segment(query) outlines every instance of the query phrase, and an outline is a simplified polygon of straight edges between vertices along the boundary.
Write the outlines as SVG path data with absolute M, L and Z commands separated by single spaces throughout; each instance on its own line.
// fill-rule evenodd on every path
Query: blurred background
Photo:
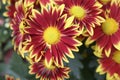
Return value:
M 0 1 L 0 80 L 5 80 L 5 75 L 9 75 L 14 77 L 16 78 L 20 78 L 20 80 L 37 80 L 34 75 L 31 75 L 27 72 L 29 72 L 29 68 L 28 67 L 29 65 L 26 60 L 23 59 L 17 54 L 18 53 L 14 51 L 12 43 L 12 38 L 11 34 L 12 32 L 10 28 L 8 27 L 10 26 L 9 23 L 9 18 L 3 16 L 4 12 L 6 12 L 5 6 L 7 5 L 3 5 L 1 0 Z M 105 80 L 105 76 L 104 75 L 100 76 L 97 72 L 96 74 L 96 69 L 98 65 L 97 59 L 98 58 L 93 55 L 93 49 L 92 51 L 89 47 L 85 47 L 84 45 L 80 47 L 80 51 L 77 53 L 74 52 L 75 58 L 73 59 L 69 59 L 70 61 L 70 63 L 68 64 L 65 63 L 65 65 L 69 66 L 71 68 L 71 72 L 68 74 L 70 75 L 70 79 L 67 80 Z

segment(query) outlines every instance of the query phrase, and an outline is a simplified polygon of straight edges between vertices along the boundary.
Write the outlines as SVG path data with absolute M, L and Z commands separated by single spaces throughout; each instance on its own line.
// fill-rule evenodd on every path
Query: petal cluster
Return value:
M 20 80 L 20 78 L 14 78 L 14 77 L 7 74 L 6 76 L 5 74 L 5 80 Z
M 107 79 L 115 80 L 118 79 L 119 80 L 120 76 L 120 57 L 119 59 L 120 55 L 120 51 L 116 50 L 117 49 L 112 49 L 111 55 L 108 57 L 107 57 L 104 52 L 102 56 L 99 60 L 98 59 L 99 65 L 96 71 L 100 73 L 100 74 L 104 74 L 107 73 Z
M 55 0 L 56 4 L 58 5 L 65 4 L 65 8 L 64 13 L 67 13 L 69 17 L 70 16 L 74 16 L 75 17 L 74 22 L 74 23 L 79 24 L 79 28 L 80 32 L 82 30 L 83 32 L 84 28 L 90 35 L 93 35 L 94 31 L 93 33 L 93 28 L 97 25 L 98 25 L 102 22 L 103 22 L 104 19 L 102 17 L 101 18 L 99 14 L 101 13 L 101 9 L 99 8 L 102 7 L 98 4 L 97 4 L 95 0 L 90 0 L 92 1 L 88 0 Z
M 47 64 L 44 57 L 42 57 L 42 59 L 38 62 L 34 62 L 34 59 L 32 59 L 31 64 L 29 67 L 30 69 L 29 73 L 32 74 L 36 74 L 36 78 L 40 78 L 40 80 L 63 80 L 65 78 L 69 78 L 68 72 L 69 73 L 70 72 L 70 68 L 66 67 L 64 67 L 56 66 L 54 62 L 52 61 L 50 65 Z
M 29 60 L 28 61 L 30 64 L 30 69 L 29 73 L 32 74 L 36 74 L 36 78 L 39 78 L 43 80 L 62 80 L 65 78 L 69 78 L 68 72 L 69 74 L 70 70 L 67 66 L 66 68 L 63 63 L 65 62 L 69 62 L 69 60 L 67 58 L 67 57 L 74 58 L 73 50 L 74 52 L 79 51 L 78 46 L 81 46 L 82 44 L 83 43 L 75 38 L 81 34 L 78 29 L 79 29 L 79 25 L 78 24 L 74 24 L 74 16 L 69 16 L 68 18 L 68 15 L 64 13 L 65 5 L 63 4 L 60 6 L 53 6 L 55 5 L 53 1 L 47 0 L 41 1 L 43 0 L 20 0 L 18 1 L 10 0 L 10 2 L 8 6 L 9 7 L 8 12 L 4 13 L 10 18 L 10 28 L 12 29 L 12 33 L 14 48 L 22 57 L 28 59 L 28 55 L 29 56 Z M 32 63 L 31 61 L 32 59 Z
M 99 26 L 94 29 L 95 34 L 94 35 L 89 37 L 86 42 L 87 45 L 95 41 L 96 43 L 95 49 L 98 53 L 99 50 L 101 53 L 102 49 L 106 54 L 108 56 L 110 55 L 111 49 L 112 48 L 114 47 L 115 48 L 118 50 L 120 50 L 120 34 L 119 36 L 120 30 L 120 20 L 119 22 L 120 18 L 120 14 L 119 11 L 120 13 L 120 8 L 119 4 L 118 4 L 115 3 L 111 5 L 109 9 L 110 10 L 106 9 L 106 12 L 102 12 L 104 13 L 102 14 L 105 19 L 105 21 Z M 97 54 L 96 51 L 95 53 Z
M 4 15 L 9 17 L 10 19 L 10 27 L 12 31 L 13 42 L 14 48 L 19 54 L 23 58 L 28 59 L 26 60 L 30 63 L 29 70 L 30 68 L 29 73 L 31 74 L 35 74 L 36 78 L 40 78 L 40 80 L 64 80 L 64 78 L 69 78 L 69 76 L 70 68 L 65 65 L 64 63 L 68 63 L 69 61 L 68 57 L 69 58 L 74 58 L 74 52 L 78 52 L 80 48 L 77 47 L 80 47 L 83 43 L 87 47 L 92 45 L 93 53 L 99 58 L 98 61 L 99 65 L 96 71 L 100 73 L 101 74 L 106 74 L 106 80 L 119 80 L 120 78 L 120 23 L 120 0 L 7 0 L 2 0 L 5 5 L 6 2 L 7 8 L 7 12 L 4 13 Z
M 30 55 L 32 58 L 35 57 L 36 61 L 39 61 L 42 56 L 45 55 L 45 59 L 47 60 L 48 64 L 53 57 L 57 66 L 58 65 L 62 66 L 63 64 L 62 58 L 65 61 L 67 61 L 66 55 L 72 58 L 74 58 L 72 51 L 78 51 L 77 46 L 81 45 L 81 41 L 80 43 L 75 37 L 80 34 L 79 33 L 77 29 L 78 29 L 78 27 L 74 25 L 72 25 L 72 23 L 68 25 L 68 20 L 72 21 L 73 19 L 73 17 L 66 18 L 66 15 L 61 15 L 64 8 L 64 5 L 61 6 L 57 9 L 59 10 L 52 8 L 49 10 L 43 9 L 43 12 L 40 13 L 35 10 L 33 10 L 33 16 L 31 16 L 30 20 L 27 21 L 30 26 L 31 27 L 26 28 L 27 35 L 28 34 L 29 34 L 31 38 L 31 41 L 26 43 L 26 49 L 32 50 L 30 51 Z

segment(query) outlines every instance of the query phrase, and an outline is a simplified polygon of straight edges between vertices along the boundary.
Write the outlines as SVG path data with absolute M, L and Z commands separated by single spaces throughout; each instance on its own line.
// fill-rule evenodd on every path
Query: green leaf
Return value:
M 70 67 L 73 74 L 77 79 L 80 79 L 81 78 L 80 74 L 80 72 L 81 74 L 80 69 L 83 69 L 83 65 L 80 61 L 79 57 L 77 57 L 78 55 L 81 56 L 78 54 L 79 53 L 75 54 L 75 58 L 73 59 L 68 60 L 71 62 L 67 65 Z
M 104 80 L 106 76 L 105 77 L 105 73 L 104 75 L 99 75 L 99 74 L 95 72 L 95 74 L 94 75 L 96 80 Z
M 5 30 L 3 29 L 0 35 L 2 38 L 0 40 L 1 42 L 5 42 L 9 37 L 7 30 Z
M 13 47 L 11 43 L 13 41 L 9 40 L 5 46 L 4 49 L 4 51 L 6 51 L 11 48 Z
M 9 65 L 4 63 L 0 63 L 0 74 L 3 74 L 9 71 L 10 66 Z
M 24 62 L 20 56 L 21 55 L 17 55 L 17 53 L 14 53 L 10 61 L 10 68 L 12 73 L 14 73 L 13 75 L 17 76 L 14 74 L 16 73 L 19 77 L 20 78 L 22 78 L 22 80 L 24 79 L 25 80 L 25 77 L 29 75 L 28 72 L 28 63 Z

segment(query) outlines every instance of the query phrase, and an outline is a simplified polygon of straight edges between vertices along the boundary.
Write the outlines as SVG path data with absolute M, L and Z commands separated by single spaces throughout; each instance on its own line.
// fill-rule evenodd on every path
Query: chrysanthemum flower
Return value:
M 52 63 L 49 65 L 45 62 L 45 58 L 43 58 L 38 62 L 34 62 L 30 65 L 29 69 L 30 67 L 30 69 L 29 73 L 32 74 L 36 74 L 36 78 L 40 78 L 40 80 L 64 80 L 64 78 L 69 78 L 68 72 L 69 74 L 70 70 L 68 67 L 59 67 L 54 64 L 54 62 L 50 62 Z
M 119 3 L 114 3 L 113 6 L 112 4 L 110 8 L 107 12 L 106 10 L 105 19 L 106 19 L 105 22 L 102 23 L 101 26 L 96 27 L 94 30 L 94 34 L 91 38 L 90 36 L 86 42 L 86 44 L 89 44 L 95 41 L 96 41 L 96 47 L 98 48 L 94 49 L 98 51 L 102 50 L 100 51 L 104 50 L 107 56 L 109 56 L 111 51 L 112 46 L 113 47 L 119 50 L 120 50 L 120 8 Z
M 74 16 L 75 17 L 74 22 L 74 23 L 78 23 L 80 27 L 79 29 L 83 31 L 85 27 L 85 31 L 86 29 L 90 35 L 93 35 L 93 27 L 95 27 L 95 24 L 100 25 L 101 22 L 103 22 L 103 17 L 102 19 L 99 15 L 101 12 L 101 8 L 100 10 L 101 5 L 100 7 L 96 2 L 96 0 L 55 0 L 55 1 L 58 5 L 65 4 L 65 8 L 64 13 L 67 13 L 69 17 L 70 16 Z
M 14 14 L 16 10 L 16 3 L 21 2 L 21 4 L 25 4 L 23 5 L 27 7 L 29 6 L 35 2 L 35 0 L 20 0 L 22 1 L 18 0 L 3 0 L 3 3 L 8 3 L 6 7 L 7 11 L 5 13 L 4 11 L 4 16 L 6 16 L 10 18 L 11 19 L 15 18 L 14 17 Z
M 12 18 L 11 27 L 11 28 L 13 31 L 12 36 L 13 34 L 13 42 L 15 50 L 21 51 L 22 46 L 22 42 L 24 41 L 27 36 L 26 36 L 24 28 L 27 27 L 27 24 L 25 20 L 31 12 L 32 7 L 28 8 L 27 6 L 27 9 L 24 5 L 26 4 L 22 4 L 22 1 L 17 1 L 19 2 L 16 2 L 15 6 L 16 10 L 14 14 L 14 18 Z
M 103 56 L 98 60 L 99 64 L 99 65 L 96 71 L 100 73 L 100 74 L 104 74 L 105 73 L 110 74 L 110 76 L 114 76 L 114 74 L 118 74 L 119 77 L 120 75 L 120 51 L 119 51 L 115 49 L 113 51 L 112 49 L 110 56 L 108 57 L 106 56 L 104 52 L 103 51 Z
M 16 11 L 15 6 L 15 2 L 19 1 L 17 0 L 7 0 L 9 1 L 3 0 L 3 3 L 9 2 L 8 3 L 7 7 L 6 5 L 7 12 L 4 12 L 4 16 L 6 16 L 10 18 L 10 19 L 14 18 L 14 12 Z
M 15 79 L 13 76 L 5 75 L 5 80 L 21 80 L 18 78 Z
M 27 43 L 26 49 L 28 50 L 28 49 L 32 50 L 30 54 L 32 56 L 30 57 L 35 57 L 36 61 L 39 61 L 42 55 L 45 55 L 45 60 L 49 63 L 52 58 L 54 58 L 56 64 L 63 65 L 63 63 L 62 59 L 67 62 L 68 61 L 66 57 L 66 55 L 72 58 L 74 58 L 72 51 L 78 51 L 77 45 L 78 46 L 82 45 L 81 44 L 77 39 L 74 38 L 78 35 L 79 35 L 78 28 L 78 26 L 71 25 L 74 18 L 73 16 L 68 18 L 66 14 L 64 15 L 62 15 L 64 9 L 64 5 L 61 5 L 58 9 L 55 7 L 50 7 L 52 8 L 48 10 L 44 9 L 43 10 L 41 13 L 35 10 L 33 10 L 33 16 L 31 16 L 31 20 L 28 20 L 30 27 L 26 29 L 27 33 L 30 34 L 31 40 L 31 42 Z

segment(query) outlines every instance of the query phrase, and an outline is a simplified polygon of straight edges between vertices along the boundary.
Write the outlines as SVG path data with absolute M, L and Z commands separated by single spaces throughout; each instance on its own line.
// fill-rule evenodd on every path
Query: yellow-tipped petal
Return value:
M 90 37 L 86 40 L 85 45 L 88 46 L 95 41 L 90 38 L 92 37 Z
M 61 16 L 64 10 L 65 6 L 63 3 L 60 7 L 59 5 L 58 11 L 60 11 L 60 14 Z
M 69 49 L 68 48 L 69 51 L 70 52 L 65 55 L 69 56 L 67 57 L 74 58 L 74 56 L 71 50 Z
M 74 16 L 69 17 L 66 21 L 66 23 L 64 27 L 64 28 L 68 28 L 71 27 L 72 23 L 73 25 Z
M 118 44 L 114 44 L 114 47 L 119 50 L 120 50 L 120 42 L 116 43 Z
M 95 50 L 94 52 L 94 55 L 100 58 L 102 57 L 102 51 L 103 49 L 96 45 L 91 48 Z
M 102 65 L 99 65 L 97 69 L 96 68 L 96 72 L 99 72 L 100 75 L 105 74 L 105 72 L 103 72 Z
M 107 50 L 105 50 L 105 53 L 107 57 L 109 57 L 111 52 L 111 49 Z
M 69 61 L 64 54 L 63 60 L 68 63 L 69 63 Z

